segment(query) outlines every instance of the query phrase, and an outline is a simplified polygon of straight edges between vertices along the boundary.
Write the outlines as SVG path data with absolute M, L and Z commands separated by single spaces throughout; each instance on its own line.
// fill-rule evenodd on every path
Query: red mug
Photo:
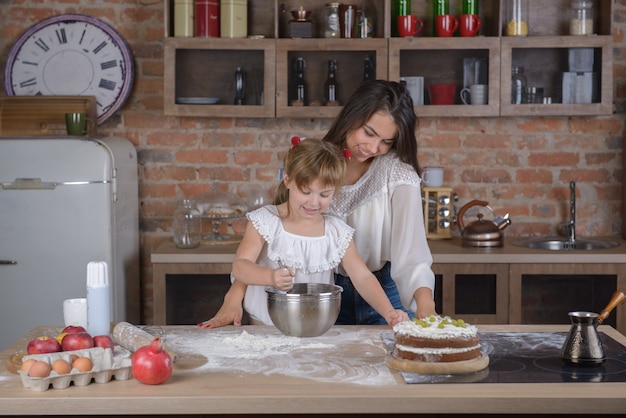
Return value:
M 471 37 L 476 36 L 481 27 L 481 20 L 478 15 L 474 14 L 462 14 L 460 17 L 459 28 L 461 37 Z
M 418 34 L 422 30 L 424 25 L 422 20 L 418 19 L 416 15 L 407 15 L 403 16 L 398 16 L 397 19 L 398 32 L 400 37 L 412 37 Z
M 456 95 L 457 85 L 452 83 L 438 83 L 429 85 L 429 90 L 431 102 L 432 105 L 451 105 L 455 104 L 455 99 Z
M 438 15 L 436 19 L 436 28 L 437 36 L 442 37 L 452 37 L 454 33 L 458 28 L 460 22 L 452 14 L 448 14 L 446 15 Z

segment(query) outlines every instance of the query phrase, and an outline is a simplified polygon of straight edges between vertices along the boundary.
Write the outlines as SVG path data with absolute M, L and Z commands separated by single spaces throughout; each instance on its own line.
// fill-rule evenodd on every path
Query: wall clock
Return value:
M 77 14 L 64 14 L 43 20 L 29 28 L 18 40 L 9 53 L 5 70 L 4 81 L 6 94 L 10 96 L 57 95 L 78 95 L 95 96 L 97 103 L 98 124 L 101 124 L 113 115 L 125 102 L 131 90 L 134 76 L 134 63 L 130 49 L 122 37 L 108 24 L 93 17 Z

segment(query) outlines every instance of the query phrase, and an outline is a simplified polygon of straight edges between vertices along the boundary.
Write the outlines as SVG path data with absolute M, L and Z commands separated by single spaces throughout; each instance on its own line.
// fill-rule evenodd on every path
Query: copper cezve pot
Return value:
M 581 311 L 569 312 L 571 323 L 571 327 L 560 354 L 563 361 L 570 363 L 582 365 L 593 365 L 602 363 L 605 359 L 605 355 L 600 337 L 597 331 L 597 326 L 603 322 L 614 308 L 625 300 L 625 296 L 622 291 L 618 290 L 614 292 L 611 300 L 600 314 Z
M 467 210 L 474 206 L 487 206 L 488 202 L 477 200 L 472 200 L 461 208 L 457 216 L 457 220 L 462 236 L 462 246 L 467 247 L 503 247 L 503 230 L 512 223 L 509 218 L 504 219 L 498 224 L 491 220 L 485 220 L 483 214 L 477 214 L 478 220 L 473 222 L 466 227 L 463 220 L 463 216 Z

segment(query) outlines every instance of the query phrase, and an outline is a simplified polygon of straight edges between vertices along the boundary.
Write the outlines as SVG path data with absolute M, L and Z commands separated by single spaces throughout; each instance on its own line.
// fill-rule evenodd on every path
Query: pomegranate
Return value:
M 133 377 L 144 384 L 160 384 L 168 380 L 172 373 L 173 369 L 173 363 L 169 354 L 162 349 L 162 342 L 160 337 L 155 337 L 152 341 L 150 345 L 144 346 L 138 349 L 133 355 L 131 361 Z

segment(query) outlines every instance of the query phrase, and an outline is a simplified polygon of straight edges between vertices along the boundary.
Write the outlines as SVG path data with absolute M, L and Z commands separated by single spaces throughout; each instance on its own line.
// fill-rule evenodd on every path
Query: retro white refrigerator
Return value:
M 106 261 L 109 265 L 112 321 L 127 321 L 138 324 L 140 306 L 139 271 L 137 154 L 133 145 L 126 139 L 114 137 L 83 139 L 57 137 L 49 138 L 0 138 L 0 350 L 6 349 L 21 336 L 37 325 L 63 326 L 62 303 L 64 299 L 86 297 L 87 264 L 91 261 Z

